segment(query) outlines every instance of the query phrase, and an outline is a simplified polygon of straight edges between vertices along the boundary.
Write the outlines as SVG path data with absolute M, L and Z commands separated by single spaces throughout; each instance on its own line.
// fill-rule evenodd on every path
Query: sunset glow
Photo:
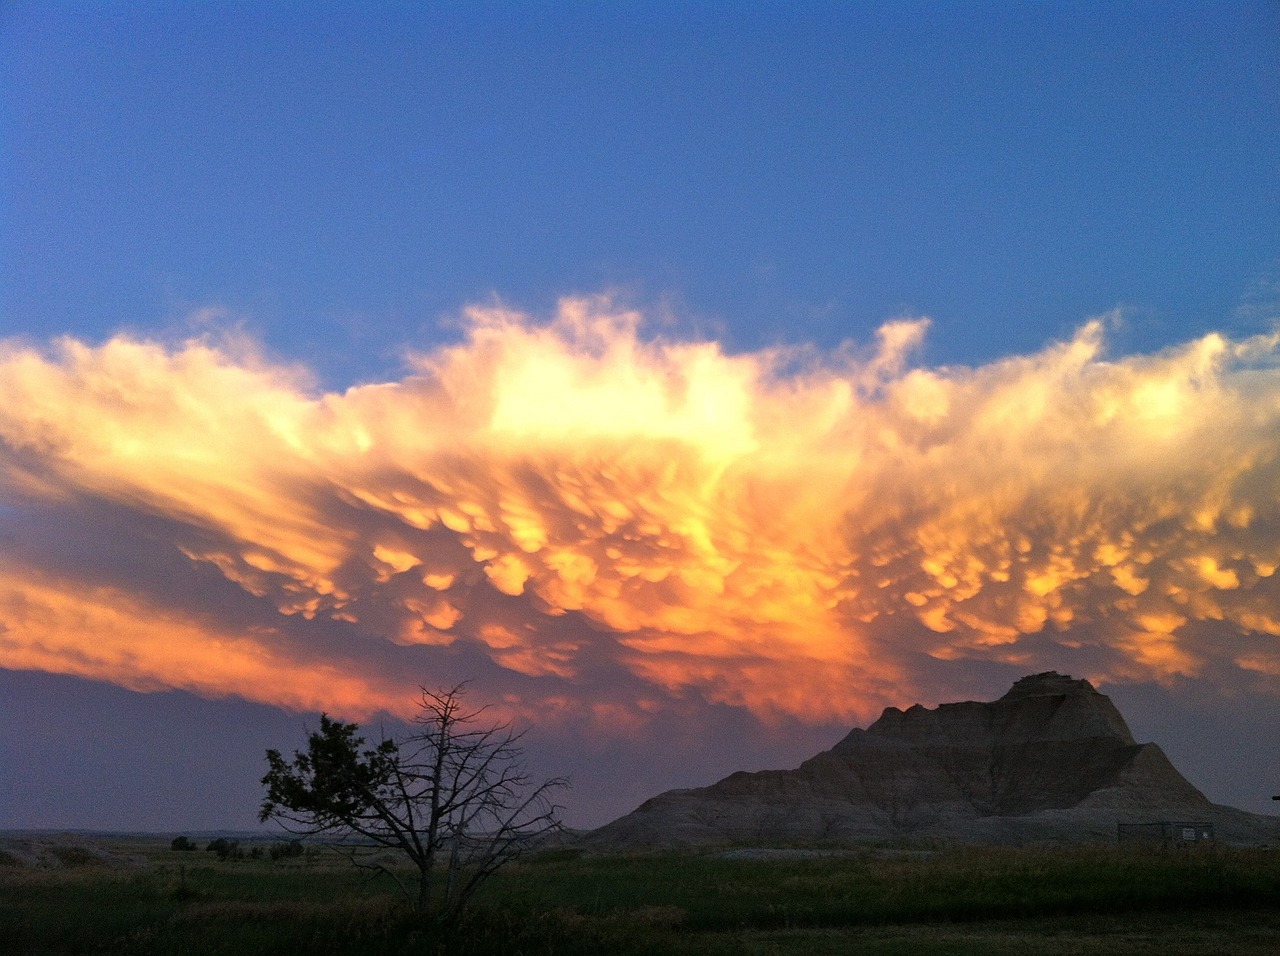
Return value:
M 134 688 L 171 687 L 356 715 L 408 705 L 415 684 L 476 659 L 509 676 L 508 706 L 545 716 L 553 699 L 622 726 L 682 697 L 747 709 L 761 719 L 854 720 L 922 695 L 928 662 L 988 659 L 1034 671 L 1063 665 L 1094 681 L 1161 681 L 1213 673 L 1280 673 L 1280 336 L 1231 340 L 1215 334 L 1151 355 L 1107 357 L 1104 319 L 1085 322 L 1070 341 L 976 367 L 925 367 L 913 359 L 930 323 L 922 318 L 885 324 L 874 346 L 727 354 L 715 341 L 670 341 L 647 333 L 644 318 L 601 299 L 566 299 L 549 323 L 503 308 L 470 308 L 463 341 L 414 356 L 405 378 L 322 395 L 302 370 L 275 366 L 244 340 L 211 338 L 170 345 L 118 336 L 96 346 L 65 338 L 46 347 L 12 340 L 0 346 L 0 502 L 17 519 L 21 544 L 0 557 L 0 666 L 91 676 Z M 146 554 L 193 584 L 190 593 L 137 592 L 130 568 L 90 553 L 52 556 L 46 538 L 104 513 L 120 515 L 124 550 Z

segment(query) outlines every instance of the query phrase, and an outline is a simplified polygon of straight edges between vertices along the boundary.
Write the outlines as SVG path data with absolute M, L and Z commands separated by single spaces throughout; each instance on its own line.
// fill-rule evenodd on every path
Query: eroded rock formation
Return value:
M 998 701 L 943 704 L 932 710 L 916 705 L 905 711 L 890 707 L 867 730 L 856 729 L 831 749 L 788 771 L 738 772 L 706 788 L 669 791 L 649 800 L 635 811 L 588 835 L 590 843 L 618 847 L 710 844 L 749 841 L 845 842 L 900 839 L 996 842 L 1115 840 L 1118 822 L 1211 821 L 1220 840 L 1248 843 L 1280 843 L 1280 820 L 1213 804 L 1179 774 L 1156 743 L 1136 744 L 1119 710 L 1087 681 L 1050 672 L 1022 678 Z

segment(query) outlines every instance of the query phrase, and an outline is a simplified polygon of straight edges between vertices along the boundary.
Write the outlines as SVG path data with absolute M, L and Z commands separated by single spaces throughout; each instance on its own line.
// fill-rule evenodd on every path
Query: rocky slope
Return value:
M 1117 822 L 1204 821 L 1213 823 L 1219 841 L 1280 844 L 1280 819 L 1215 805 L 1181 776 L 1156 744 L 1136 744 L 1118 709 L 1087 682 L 1051 672 L 1022 678 L 999 701 L 944 704 L 932 710 L 916 705 L 905 711 L 890 707 L 866 730 L 856 729 L 834 747 L 792 770 L 734 774 L 709 787 L 665 792 L 587 837 L 588 843 L 605 847 L 700 845 L 733 842 L 912 840 L 1015 843 L 1046 840 L 1116 840 Z

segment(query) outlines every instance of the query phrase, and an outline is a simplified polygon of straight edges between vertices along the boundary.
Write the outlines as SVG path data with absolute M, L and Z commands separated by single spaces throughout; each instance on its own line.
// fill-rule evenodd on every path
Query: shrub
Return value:
M 210 842 L 205 851 L 215 852 L 220 860 L 226 860 L 230 858 L 241 859 L 245 856 L 239 845 L 239 841 L 235 840 L 229 840 L 225 838 L 218 838 Z
M 305 851 L 301 840 L 290 840 L 292 841 L 274 843 L 269 849 L 269 856 L 273 861 L 285 858 L 301 857 Z

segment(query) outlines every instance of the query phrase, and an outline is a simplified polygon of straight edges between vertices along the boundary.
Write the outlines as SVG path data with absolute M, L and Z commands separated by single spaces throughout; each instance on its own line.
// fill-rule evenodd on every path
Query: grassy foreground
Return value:
M 460 925 L 448 931 L 421 928 L 386 882 L 370 882 L 340 859 L 313 853 L 301 860 L 218 860 L 208 853 L 176 853 L 157 842 L 126 847 L 151 859 L 148 870 L 113 869 L 85 860 L 64 868 L 39 870 L 0 863 L 0 953 L 263 954 L 426 954 L 721 953 L 1018 954 L 1272 954 L 1280 952 L 1280 851 L 1215 848 L 1193 853 L 1105 848 L 955 849 L 931 853 L 869 849 L 838 856 L 762 859 L 750 852 L 589 858 L 568 850 L 548 853 L 511 867 L 487 886 Z

